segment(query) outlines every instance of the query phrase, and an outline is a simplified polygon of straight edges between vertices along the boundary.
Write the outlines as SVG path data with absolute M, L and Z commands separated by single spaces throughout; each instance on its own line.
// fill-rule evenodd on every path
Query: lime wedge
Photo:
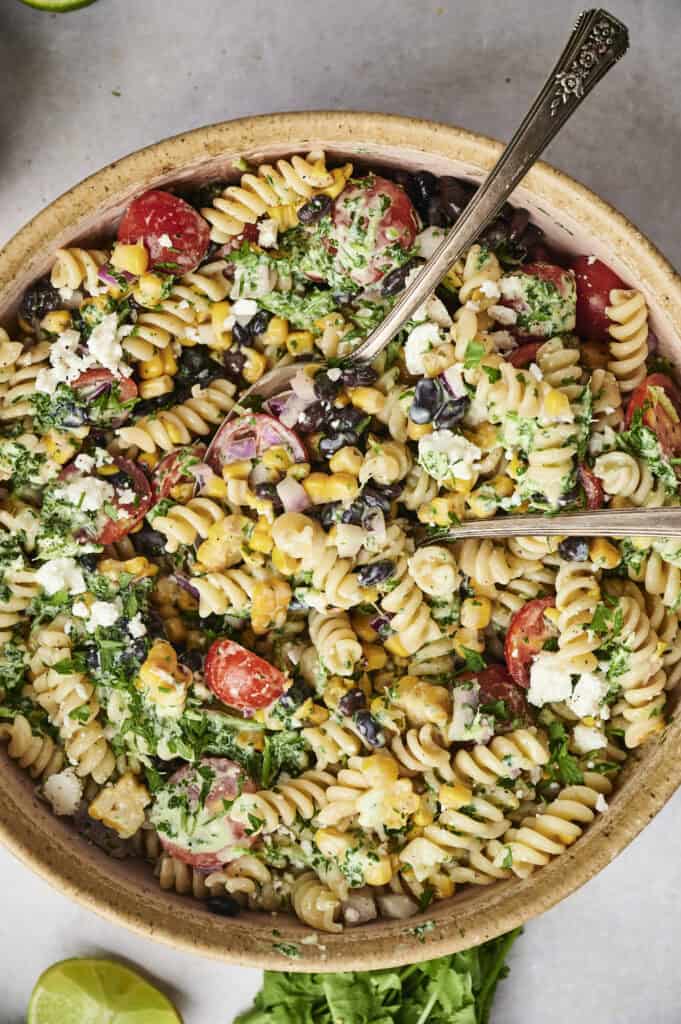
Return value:
M 74 959 L 58 962 L 49 968 L 40 976 L 31 996 L 26 1024 L 182 1024 L 181 1019 L 170 1001 L 157 989 L 132 970 L 116 962 L 102 959 Z
M 95 2 L 95 0 L 21 0 L 24 4 L 37 9 L 50 12 L 66 12 L 85 7 Z

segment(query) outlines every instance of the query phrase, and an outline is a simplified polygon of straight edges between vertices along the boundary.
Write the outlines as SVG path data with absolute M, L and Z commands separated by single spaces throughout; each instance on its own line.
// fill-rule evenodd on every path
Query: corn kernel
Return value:
M 139 394 L 142 399 L 156 398 L 172 392 L 174 388 L 174 384 L 172 379 L 167 373 L 149 380 L 142 380 L 139 385 Z
M 69 461 L 75 454 L 78 450 L 80 444 L 74 443 L 73 437 L 66 433 L 62 433 L 52 428 L 44 437 L 45 446 L 50 457 L 59 465 L 63 465 Z
M 164 371 L 163 362 L 160 353 L 157 352 L 153 357 L 147 360 L 140 362 L 138 366 L 140 376 L 142 380 L 149 380 L 162 375 Z
M 435 817 L 434 812 L 428 800 L 427 796 L 421 794 L 420 799 L 419 806 L 413 816 L 413 824 L 419 827 L 424 827 L 432 823 Z
M 526 464 L 521 459 L 516 456 L 514 456 L 509 462 L 507 466 L 507 472 L 513 479 L 517 480 L 522 475 L 523 475 L 526 469 Z
M 398 634 L 394 634 L 385 640 L 385 648 L 391 653 L 404 658 L 408 657 L 409 653 L 399 639 Z
M 364 880 L 367 885 L 374 886 L 379 886 L 387 884 L 391 879 L 393 874 L 390 859 L 387 855 L 383 855 L 376 861 L 367 857 L 366 864 L 364 871 Z
M 360 488 L 357 478 L 351 474 L 343 472 L 328 475 L 323 473 L 312 473 L 303 481 L 302 485 L 313 504 L 320 504 L 332 501 L 351 501 L 358 495 Z
M 441 785 L 438 795 L 439 803 L 444 807 L 455 810 L 470 803 L 473 797 L 472 791 L 467 787 L 461 784 L 455 785 Z
M 555 418 L 565 416 L 570 413 L 570 409 L 569 400 L 566 394 L 554 388 L 550 388 L 547 392 L 544 399 L 544 411 L 547 416 L 551 418 Z
M 290 354 L 295 355 L 299 355 L 305 353 L 312 353 L 314 349 L 314 339 L 311 331 L 295 331 L 289 333 L 286 339 L 286 347 Z
M 252 468 L 252 464 L 250 460 L 241 460 L 225 464 L 222 468 L 222 475 L 224 480 L 232 479 L 243 480 L 247 480 Z
M 554 625 L 558 626 L 560 619 L 560 610 L 554 607 L 549 607 L 544 609 L 544 617 L 550 622 Z
M 283 317 L 274 316 L 271 319 L 262 337 L 265 345 L 277 348 L 283 347 L 286 341 L 289 331 L 289 326 L 287 321 Z
M 357 447 L 351 446 L 345 446 L 335 453 L 329 461 L 329 467 L 333 473 L 346 472 L 354 475 L 358 474 L 363 462 L 363 456 L 361 452 Z
M 292 594 L 291 589 L 286 582 L 277 578 L 272 578 L 268 580 L 258 580 L 253 587 L 251 605 L 251 624 L 253 631 L 257 635 L 262 635 L 272 628 L 280 627 L 284 622 Z
M 319 725 L 328 720 L 329 718 L 329 711 L 321 705 L 313 704 L 306 713 L 304 719 L 309 725 Z
M 226 319 L 230 316 L 231 310 L 231 305 L 226 300 L 212 303 L 211 310 L 211 323 L 215 340 L 210 347 L 217 350 L 226 350 L 232 345 L 232 331 L 224 326 Z
M 325 194 L 334 200 L 342 192 L 348 179 L 352 175 L 353 165 L 349 163 L 342 167 L 333 169 L 331 173 L 333 180 L 332 184 L 322 189 L 315 189 L 315 194 Z
M 388 752 L 382 752 L 371 755 L 363 759 L 361 771 L 365 776 L 372 787 L 383 786 L 397 780 L 399 775 L 399 767 L 397 761 Z
M 452 879 L 448 876 L 439 872 L 436 876 L 429 880 L 434 892 L 436 899 L 446 899 L 453 895 L 455 890 L 455 885 Z
M 600 568 L 607 569 L 614 569 L 620 564 L 622 556 L 618 548 L 603 538 L 597 538 L 589 544 L 589 555 L 592 562 Z
M 352 679 L 336 676 L 331 676 L 326 682 L 324 687 L 323 696 L 324 703 L 328 708 L 335 709 L 342 698 L 351 690 L 356 686 Z
M 425 375 L 432 378 L 437 376 L 456 363 L 456 354 L 454 346 L 448 343 L 439 345 L 423 355 L 423 363 Z
M 267 449 L 262 456 L 262 464 L 269 469 L 275 470 L 281 473 L 285 473 L 293 464 L 293 460 L 288 450 L 282 445 L 277 445 Z
M 200 492 L 202 496 L 213 498 L 225 498 L 227 493 L 226 483 L 224 479 L 215 475 L 214 474 L 202 488 Z
M 48 333 L 57 334 L 63 333 L 70 327 L 72 322 L 71 313 L 67 310 L 56 310 L 48 313 L 44 316 L 40 322 L 41 328 Z
M 387 663 L 387 656 L 383 647 L 378 645 L 366 643 L 362 645 L 364 657 L 366 662 L 365 667 L 367 671 L 371 671 L 383 668 Z
M 310 469 L 310 464 L 306 462 L 295 462 L 286 470 L 286 475 L 300 481 L 309 475 Z
M 125 271 L 138 277 L 146 272 L 149 262 L 149 258 L 148 253 L 144 245 L 140 243 L 134 244 L 126 244 L 118 242 L 114 245 L 110 260 L 112 266 L 121 271 Z
M 481 424 L 474 429 L 463 432 L 467 440 L 486 451 L 494 447 L 498 444 L 498 427 L 491 423 L 486 422 Z
M 469 479 L 458 478 L 454 477 L 443 482 L 447 490 L 450 490 L 460 495 L 466 495 L 470 494 L 477 481 L 477 474 L 473 474 Z
M 466 598 L 461 605 L 460 619 L 463 627 L 478 630 L 484 629 L 488 626 L 491 619 L 492 608 L 491 601 L 485 597 L 480 597 L 476 598 Z
M 407 435 L 410 440 L 417 441 L 422 437 L 427 435 L 433 431 L 433 423 L 417 424 L 410 419 L 409 418 L 407 428 Z
M 379 635 L 377 631 L 370 625 L 372 616 L 356 613 L 351 616 L 351 624 L 354 631 L 360 639 L 367 643 L 371 643 L 378 639 Z
M 369 387 L 356 387 L 347 389 L 352 403 L 352 404 L 363 411 L 371 415 L 375 415 L 381 412 L 385 405 L 386 397 L 382 392 L 377 389 Z
M 300 565 L 299 561 L 285 553 L 274 545 L 271 556 L 273 566 L 281 573 L 286 576 L 293 576 L 298 570 Z
M 151 469 L 155 468 L 159 460 L 157 453 L 140 453 L 137 457 L 137 461 L 145 465 Z
M 417 513 L 419 521 L 429 525 L 450 526 L 457 521 L 463 520 L 465 511 L 465 499 L 464 495 L 453 493 L 447 496 L 440 496 L 420 506 Z
M 454 634 L 452 640 L 454 650 L 458 657 L 465 661 L 467 656 L 467 652 L 472 650 L 481 653 L 484 648 L 484 644 L 480 640 L 477 630 L 470 629 L 462 626 Z
M 245 346 L 242 351 L 246 356 L 246 360 L 242 372 L 244 379 L 251 384 L 256 382 L 262 377 L 267 367 L 266 357 L 261 352 Z
M 250 548 L 264 554 L 270 554 L 273 547 L 270 524 L 266 518 L 260 517 L 249 539 L 249 544 Z

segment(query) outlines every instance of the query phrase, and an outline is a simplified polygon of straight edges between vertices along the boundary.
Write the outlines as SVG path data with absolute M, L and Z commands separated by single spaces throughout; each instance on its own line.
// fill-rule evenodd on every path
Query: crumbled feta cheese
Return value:
M 501 291 L 499 285 L 496 281 L 488 280 L 484 280 L 480 286 L 480 290 L 485 297 L 493 299 L 497 299 L 501 297 Z
M 595 809 L 600 813 L 604 813 L 608 810 L 609 806 L 603 794 L 599 793 L 595 805 Z
M 88 632 L 94 633 L 98 627 L 110 627 L 117 621 L 120 616 L 120 610 L 116 603 L 95 600 L 89 609 L 90 615 L 86 625 Z
M 68 302 L 72 300 L 74 296 L 74 289 L 66 286 L 62 286 L 58 291 L 59 295 L 63 302 Z
M 164 233 L 158 237 L 158 244 L 163 247 L 168 248 L 173 248 L 173 243 L 171 237 L 166 233 Z
M 234 316 L 238 318 L 250 318 L 258 312 L 258 305 L 253 299 L 243 298 L 239 298 L 232 306 L 231 311 Z
M 50 776 L 43 785 L 43 794 L 49 802 L 54 813 L 59 816 L 71 816 L 75 814 L 81 801 L 83 793 L 83 782 L 76 774 L 73 768 L 68 768 Z
M 575 751 L 580 754 L 585 754 L 597 749 L 607 746 L 607 740 L 603 733 L 598 729 L 580 724 L 574 726 L 572 737 Z
M 592 265 L 597 261 L 597 257 L 594 255 L 589 255 L 587 258 L 587 263 L 588 265 Z
M 441 343 L 440 333 L 437 324 L 426 322 L 412 329 L 407 339 L 404 350 L 406 365 L 409 373 L 415 376 L 421 376 L 425 374 L 425 367 L 423 361 L 423 356 Z
M 126 377 L 132 375 L 132 368 L 123 362 L 123 349 L 118 337 L 118 323 L 117 314 L 113 313 L 104 317 L 93 329 L 88 340 L 88 349 L 90 354 L 98 364 L 109 370 L 115 375 Z
M 72 609 L 72 613 L 75 617 L 80 618 L 86 619 L 89 615 L 89 608 L 87 604 L 83 601 L 78 601 L 73 603 Z
M 534 377 L 538 381 L 544 380 L 544 376 L 541 369 L 537 364 L 533 362 L 529 367 L 529 371 L 530 375 Z
M 581 674 L 575 686 L 571 697 L 568 702 L 571 709 L 581 718 L 597 716 L 599 712 L 599 706 L 608 691 L 608 681 L 601 676 L 587 672 Z
M 547 703 L 560 702 L 568 699 L 572 693 L 572 683 L 570 671 L 566 671 L 559 658 L 554 653 L 539 653 L 532 663 L 530 671 L 530 685 L 528 693 L 528 701 L 535 706 L 542 706 Z
M 445 237 L 445 231 L 441 228 L 431 226 L 426 228 L 417 235 L 415 241 L 415 247 L 418 255 L 427 260 L 432 256 Z
M 139 611 L 134 617 L 129 620 L 128 631 L 133 638 L 139 638 L 145 636 L 147 632 L 147 629 L 142 619 L 141 613 Z
M 482 454 L 480 449 L 461 435 L 456 434 L 449 429 L 435 431 L 419 439 L 418 454 L 418 462 L 430 476 L 437 480 L 442 480 L 452 477 L 464 480 L 472 479 L 475 469 L 475 464 Z
M 232 330 L 236 322 L 236 317 L 230 314 L 223 320 L 223 325 L 222 325 L 225 330 Z
M 136 499 L 136 493 L 131 487 L 124 487 L 119 490 L 117 494 L 118 502 L 123 505 L 130 505 L 135 503 Z
M 327 371 L 327 375 L 329 380 L 335 382 L 341 379 L 342 373 L 341 369 L 337 367 L 333 367 Z
M 67 383 L 76 379 L 89 365 L 88 360 L 77 353 L 81 343 L 80 335 L 77 331 L 70 329 L 60 334 L 50 347 L 49 360 L 51 369 L 41 369 L 36 376 L 35 389 L 41 393 L 52 394 L 59 383 L 63 382 Z
M 275 220 L 269 218 L 262 221 L 258 224 L 258 245 L 263 248 L 271 248 L 277 245 L 278 226 Z
M 97 511 L 103 507 L 105 503 L 114 501 L 115 491 L 112 485 L 105 480 L 94 477 L 85 477 L 66 482 L 55 492 L 57 496 L 77 507 L 85 511 Z
M 85 473 L 90 473 L 95 466 L 95 459 L 91 456 L 81 452 L 74 461 L 74 464 L 77 469 Z
M 48 596 L 55 594 L 64 589 L 73 595 L 85 592 L 86 587 L 82 571 L 73 558 L 64 557 L 51 560 L 45 562 L 36 573 L 36 580 Z
M 517 315 L 516 311 L 509 307 L 495 304 L 488 308 L 487 312 L 491 318 L 497 322 L 507 326 L 514 325 L 517 321 Z
M 99 468 L 104 465 L 112 464 L 113 460 L 113 456 L 104 448 L 96 448 L 94 451 L 94 456 L 95 466 Z
M 524 289 L 522 279 L 517 275 L 510 275 L 501 278 L 499 285 L 501 293 L 504 299 L 512 301 L 524 298 Z

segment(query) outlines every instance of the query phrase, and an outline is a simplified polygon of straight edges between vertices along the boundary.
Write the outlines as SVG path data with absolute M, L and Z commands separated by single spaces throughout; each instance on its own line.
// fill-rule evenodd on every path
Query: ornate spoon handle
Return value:
M 496 164 L 461 215 L 455 225 L 387 316 L 365 341 L 351 353 L 350 361 L 373 361 L 387 345 L 397 332 L 441 281 L 451 266 L 475 240 L 483 229 L 497 214 L 513 190 L 568 119 L 605 74 L 624 54 L 628 47 L 628 30 L 618 19 L 601 8 L 582 12 L 561 56 L 531 108 Z
M 605 509 L 596 511 L 569 513 L 552 516 L 540 515 L 509 516 L 490 520 L 463 522 L 460 527 L 433 532 L 421 542 L 421 546 L 434 543 L 451 542 L 458 539 L 521 536 L 648 536 L 652 537 L 681 536 L 681 507 L 643 508 Z

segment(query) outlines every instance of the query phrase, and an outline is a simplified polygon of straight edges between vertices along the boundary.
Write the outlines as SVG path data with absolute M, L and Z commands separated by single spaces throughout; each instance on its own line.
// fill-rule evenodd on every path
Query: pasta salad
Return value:
M 656 349 L 644 297 L 593 256 L 556 252 L 521 208 L 506 207 L 375 363 L 354 365 L 346 358 L 381 320 L 471 198 L 474 186 L 447 176 L 335 166 L 320 151 L 244 170 L 239 183 L 143 193 L 124 211 L 115 240 L 57 250 L 50 275 L 27 289 L 16 320 L 0 332 L 0 738 L 56 813 L 113 856 L 146 858 L 163 888 L 203 900 L 210 911 L 230 916 L 245 908 L 292 912 L 315 929 L 334 932 L 382 917 L 407 918 L 461 887 L 526 876 L 562 853 L 606 807 L 627 752 L 664 730 L 666 696 L 680 679 L 681 548 L 676 541 L 566 537 L 426 543 L 441 527 L 498 515 L 677 503 L 681 454 L 681 393 Z M 290 391 L 262 403 L 245 393 L 273 365 L 299 363 Z

